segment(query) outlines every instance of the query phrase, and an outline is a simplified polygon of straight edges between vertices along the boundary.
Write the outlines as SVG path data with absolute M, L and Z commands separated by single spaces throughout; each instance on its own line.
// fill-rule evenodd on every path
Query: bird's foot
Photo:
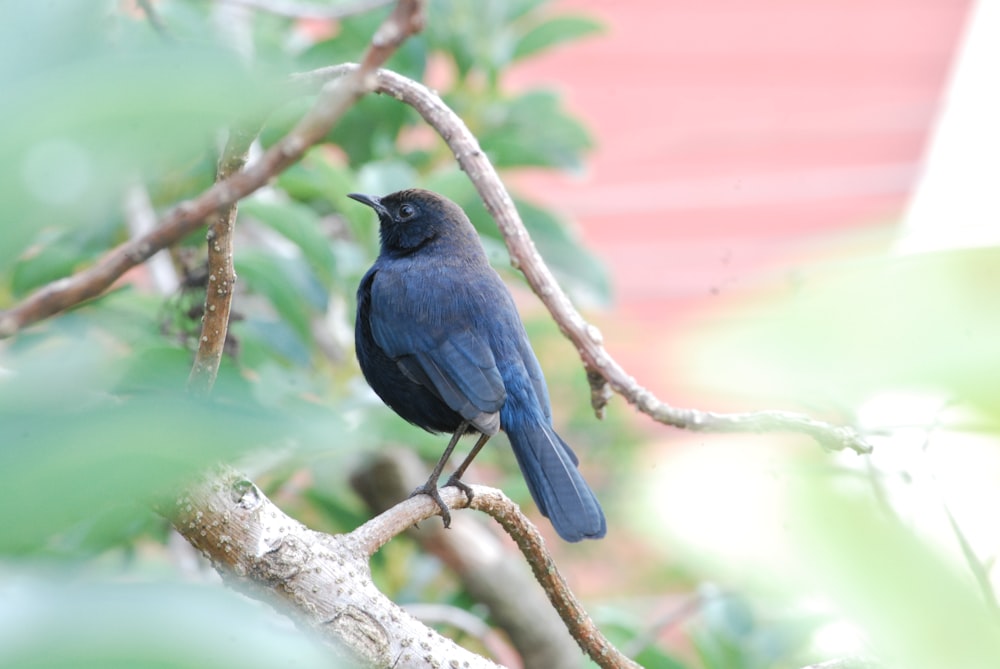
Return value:
M 436 481 L 432 478 L 422 485 L 417 488 L 411 493 L 410 498 L 421 494 L 429 496 L 436 503 L 439 508 L 443 523 L 445 528 L 449 528 L 451 523 L 451 516 L 449 508 L 441 497 Z
M 463 492 L 466 496 L 470 505 L 474 497 L 474 492 L 470 486 L 460 480 L 458 474 L 452 474 L 447 481 L 444 487 L 454 486 Z
M 443 522 L 445 528 L 449 528 L 451 523 L 451 516 L 449 508 L 440 495 L 440 488 L 436 485 L 436 481 L 432 478 L 422 485 L 417 488 L 411 493 L 410 498 L 421 494 L 429 496 L 438 505 Z M 469 504 L 472 502 L 474 495 L 472 488 L 467 484 L 461 481 L 457 475 L 451 475 L 443 487 L 447 487 L 452 486 L 456 487 L 466 495 Z

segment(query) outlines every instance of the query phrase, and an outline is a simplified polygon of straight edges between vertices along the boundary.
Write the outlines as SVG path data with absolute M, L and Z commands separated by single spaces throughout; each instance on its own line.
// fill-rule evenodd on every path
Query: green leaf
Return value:
M 318 216 L 312 208 L 296 202 L 265 202 L 259 199 L 249 199 L 240 204 L 240 214 L 251 217 L 260 223 L 274 230 L 296 245 L 312 270 L 316 273 L 318 281 L 324 286 L 328 286 L 332 283 L 335 271 L 335 259 L 330 242 L 322 232 Z
M 333 211 L 342 211 L 345 207 L 347 193 L 356 191 L 356 178 L 354 172 L 334 162 L 328 155 L 329 151 L 321 147 L 314 147 L 301 160 L 278 176 L 277 184 L 296 200 L 316 206 L 321 202 L 328 204 Z
M 519 40 L 513 54 L 513 60 L 516 61 L 535 56 L 544 51 L 565 43 L 603 32 L 603 25 L 597 21 L 580 15 L 562 15 L 545 21 L 529 29 Z
M 115 233 L 119 228 L 119 220 L 110 219 L 103 224 L 85 227 L 48 230 L 39 235 L 35 245 L 21 256 L 14 264 L 11 279 L 11 289 L 15 296 L 22 296 L 40 286 L 60 278 L 68 276 L 81 265 L 97 258 L 112 241 Z
M 558 167 L 574 169 L 581 167 L 582 152 L 591 147 L 592 143 L 588 133 L 581 123 L 563 111 L 558 95 L 549 91 L 532 91 L 513 99 L 496 101 L 483 116 L 486 121 L 479 134 L 480 145 L 489 155 L 495 167 Z
M 81 254 L 80 249 L 63 235 L 60 238 L 37 249 L 32 249 L 16 261 L 12 275 L 11 288 L 14 295 L 20 297 L 38 287 L 60 278 L 69 276 L 82 260 L 86 260 L 87 256 Z
M 503 32 L 503 20 L 497 13 L 501 3 L 491 0 L 482 0 L 474 4 L 457 0 L 433 0 L 428 15 L 434 18 L 428 22 L 427 33 L 431 46 L 437 51 L 444 54 L 453 61 L 458 79 L 463 82 L 475 68 L 490 68 L 493 64 L 493 58 L 489 56 L 494 49 L 493 44 L 498 34 Z
M 38 230 L 60 220 L 63 227 L 97 225 L 118 214 L 121 194 L 129 178 L 178 165 L 208 150 L 219 127 L 259 108 L 269 87 L 258 78 L 249 75 L 232 54 L 205 43 L 199 45 L 132 40 L 116 43 L 107 38 L 105 7 L 80 0 L 60 3 L 0 3 L 0 42 L 4 56 L 0 68 L 0 119 L 0 172 L 19 177 L 0 180 L 0 201 L 4 202 L 5 228 L 0 244 L 0 267 L 5 267 L 28 245 Z
M 433 17 L 427 29 L 428 40 L 432 49 L 445 54 L 453 60 L 461 87 L 477 79 L 469 76 L 474 72 L 483 76 L 488 90 L 495 91 L 503 71 L 514 61 L 532 56 L 554 46 L 592 33 L 599 29 L 599 24 L 583 17 L 570 15 L 547 19 L 535 18 L 542 14 L 541 3 L 531 0 L 478 0 L 474 4 L 463 0 L 434 0 L 428 14 Z
M 321 489 L 317 486 L 310 487 L 303 492 L 304 499 L 309 502 L 316 512 L 324 518 L 326 527 L 334 528 L 341 530 L 358 527 L 369 519 L 368 514 L 358 508 L 356 496 L 344 490 L 339 479 L 331 479 L 334 486 L 331 490 Z M 340 467 L 347 466 L 347 462 L 339 462 Z M 342 469 L 338 469 L 338 473 L 342 474 Z
M 315 44 L 304 50 L 298 57 L 298 65 L 302 70 L 312 69 L 349 62 L 358 62 L 364 54 L 370 43 L 371 38 L 389 12 L 388 8 L 375 11 L 365 12 L 353 15 L 341 21 L 336 35 L 330 39 Z M 384 67 L 412 79 L 421 80 L 427 64 L 427 48 L 426 41 L 420 34 L 407 40 L 392 55 Z
M 269 365 L 278 364 L 286 366 L 305 366 L 312 360 L 313 348 L 310 342 L 305 341 L 286 319 L 255 316 L 233 324 L 233 331 L 237 333 L 241 343 L 240 355 L 242 364 L 259 374 L 259 370 Z M 274 387 L 267 387 L 262 390 L 267 394 L 265 398 L 270 401 L 276 400 L 281 393 L 274 393 Z
M 401 129 L 417 120 L 417 115 L 406 105 L 390 97 L 369 95 L 365 97 L 349 109 L 328 135 L 329 140 L 344 149 L 353 167 L 359 167 L 370 161 L 386 157 L 395 153 L 395 146 Z M 362 13 L 344 20 L 336 37 L 313 46 L 303 52 L 298 60 L 304 70 L 348 62 L 357 62 L 365 52 L 371 38 L 386 14 L 387 10 Z M 386 68 L 418 81 L 423 78 L 427 59 L 427 45 L 422 35 L 406 40 L 385 64 Z
M 527 14 L 532 11 L 541 9 L 546 3 L 546 1 L 532 0 L 498 0 L 504 8 L 505 13 L 504 20 L 512 23 L 517 21 Z
M 790 512 L 788 535 L 795 541 L 798 563 L 807 566 L 803 574 L 812 581 L 808 586 L 865 631 L 866 645 L 883 658 L 891 658 L 894 666 L 916 669 L 937 669 L 941 667 L 988 668 L 1000 666 L 1000 638 L 995 611 L 985 604 L 965 567 L 939 545 L 931 545 L 925 538 L 931 533 L 914 531 L 869 496 L 852 494 L 838 477 L 810 476 L 796 487 L 796 494 L 784 508 Z
M 91 406 L 79 403 L 87 397 L 82 393 L 75 398 L 78 409 L 67 409 L 67 398 L 60 404 L 41 402 L 33 409 L 0 415 L 0 521 L 5 529 L 0 539 L 0 553 L 20 553 L 54 547 L 52 540 L 80 523 L 90 523 L 110 512 L 117 518 L 118 532 L 130 522 L 142 522 L 149 512 L 143 505 L 151 504 L 158 496 L 172 493 L 171 488 L 219 458 L 228 458 L 276 438 L 281 433 L 276 423 L 260 412 L 194 400 L 180 393 L 160 390 Z M 113 535 L 96 543 L 97 547 L 113 540 Z M 106 523 L 102 532 L 113 531 Z M 82 537 L 93 536 L 92 532 L 83 532 Z
M 292 259 L 281 258 L 258 251 L 242 253 L 235 262 L 237 274 L 252 290 L 265 296 L 280 316 L 282 320 L 297 336 L 302 346 L 309 348 L 312 342 L 311 321 L 318 307 L 326 302 L 323 287 L 316 285 L 314 277 L 303 268 L 302 264 Z
M 641 667 L 654 667 L 657 669 L 688 669 L 688 666 L 672 655 L 655 646 L 650 645 L 645 648 L 633 658 Z
M 400 133 L 404 127 L 415 122 L 417 115 L 410 107 L 390 97 L 382 96 L 366 96 L 348 110 L 327 136 L 328 140 L 342 148 L 347 155 L 351 166 L 357 169 L 374 160 L 390 157 L 396 155 L 396 143 Z

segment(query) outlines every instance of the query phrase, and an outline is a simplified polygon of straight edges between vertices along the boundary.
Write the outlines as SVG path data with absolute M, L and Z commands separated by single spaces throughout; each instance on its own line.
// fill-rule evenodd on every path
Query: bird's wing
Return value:
M 520 358 L 524 365 L 525 370 L 531 383 L 543 414 L 550 422 L 552 418 L 549 394 L 541 367 L 525 333 L 520 339 L 518 343 Z
M 378 345 L 410 379 L 432 390 L 451 408 L 484 432 L 495 433 L 499 426 L 498 413 L 506 398 L 505 388 L 488 340 L 474 331 L 470 323 L 464 326 L 461 318 L 432 317 L 413 300 L 381 299 L 372 299 L 370 318 L 373 337 Z M 438 304 L 437 309 L 451 309 L 450 304 Z M 458 324 L 443 328 L 441 322 Z M 377 292 L 379 288 L 377 279 L 372 289 Z

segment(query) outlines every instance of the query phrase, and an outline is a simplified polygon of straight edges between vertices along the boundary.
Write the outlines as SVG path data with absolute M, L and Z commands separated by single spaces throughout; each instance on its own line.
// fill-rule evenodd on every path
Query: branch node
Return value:
M 305 147 L 305 142 L 300 136 L 294 135 L 289 135 L 280 143 L 279 148 L 282 155 L 286 158 L 295 158 L 303 152 Z
M 262 492 L 251 480 L 244 478 L 240 478 L 232 482 L 230 489 L 231 497 L 232 501 L 242 509 L 249 511 L 256 509 L 263 503 L 264 497 Z
M 597 418 L 602 421 L 605 417 L 605 410 L 613 394 L 611 389 L 601 372 L 586 364 L 584 366 L 591 396 L 590 402 Z
M 598 346 L 603 346 L 604 342 L 603 334 L 599 328 L 592 324 L 586 324 L 585 331 L 591 342 Z
M 175 205 L 173 209 L 176 216 L 183 219 L 186 219 L 194 215 L 198 210 L 197 204 L 190 200 L 183 200 Z

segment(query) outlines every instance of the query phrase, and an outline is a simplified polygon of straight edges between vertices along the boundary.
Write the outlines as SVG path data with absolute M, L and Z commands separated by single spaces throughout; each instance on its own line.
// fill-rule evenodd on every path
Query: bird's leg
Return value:
M 470 504 L 474 495 L 471 487 L 459 480 L 473 460 L 491 436 L 487 434 L 481 434 L 473 448 L 453 474 L 449 478 L 444 487 L 453 486 L 457 487 L 465 493 Z
M 440 496 L 438 485 L 438 480 L 442 471 L 459 440 L 467 430 L 470 424 L 468 421 L 463 421 L 454 432 L 443 454 L 435 466 L 430 476 L 426 482 L 411 493 L 410 498 L 419 494 L 425 494 L 431 497 L 439 507 L 445 528 L 450 527 L 451 517 L 449 509 Z M 470 500 L 472 495 L 467 492 Z

